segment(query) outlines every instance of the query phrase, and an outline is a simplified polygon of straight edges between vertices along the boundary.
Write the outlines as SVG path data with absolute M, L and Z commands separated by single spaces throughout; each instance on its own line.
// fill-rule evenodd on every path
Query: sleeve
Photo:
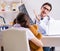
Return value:
M 37 24 L 39 28 L 38 31 L 39 32 L 43 34 L 46 34 L 46 25 L 43 23 L 39 24 Z
M 39 25 L 38 25 L 41 30 L 42 30 L 43 34 L 46 34 L 47 33 L 46 29 L 47 30 L 49 22 L 48 17 L 46 17 L 42 20 L 41 20 Z
M 27 36 L 28 40 L 31 40 L 32 38 L 36 38 L 35 37 L 32 32 L 28 29 L 27 30 Z
M 41 34 L 46 34 L 47 25 L 48 21 L 47 18 L 43 18 L 45 19 L 38 21 L 40 22 L 35 23 L 37 24 L 39 29 L 38 28 L 38 32 L 43 33 Z

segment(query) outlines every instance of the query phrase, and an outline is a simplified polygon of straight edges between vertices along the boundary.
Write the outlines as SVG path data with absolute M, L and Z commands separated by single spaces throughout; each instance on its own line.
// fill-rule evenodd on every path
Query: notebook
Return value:
M 48 29 L 48 35 L 60 35 L 60 20 L 56 20 L 56 21 L 52 23 L 52 22 L 49 24 Z

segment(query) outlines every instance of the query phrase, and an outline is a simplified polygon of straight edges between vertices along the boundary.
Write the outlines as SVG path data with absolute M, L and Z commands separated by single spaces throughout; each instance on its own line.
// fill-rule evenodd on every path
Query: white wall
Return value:
M 13 22 L 14 19 L 14 20 L 18 13 L 20 12 L 18 11 L 18 7 L 20 4 L 19 3 L 21 0 L 0 0 L 0 16 L 4 17 L 5 21 L 6 21 L 6 24 L 9 24 Z M 15 7 L 12 6 L 12 2 L 18 2 L 16 3 L 17 4 L 17 6 L 16 6 L 16 11 L 12 11 L 14 7 L 15 8 Z M 2 9 L 1 5 L 2 3 L 7 4 L 5 5 L 5 11 L 1 11 Z M 5 3 L 4 2 L 5 2 Z M 17 4 L 18 3 L 18 4 Z M 2 24 L 2 23 L 1 24 Z
M 20 2 L 22 0 L 3 0 L 1 1 L 10 2 Z
M 26 7 L 29 14 L 32 19 L 32 21 L 35 16 L 33 12 L 33 10 L 37 10 L 36 11 L 39 15 L 41 5 L 46 2 L 47 2 L 51 3 L 53 8 L 49 15 L 55 19 L 56 19 L 60 20 L 60 10 L 59 12 L 60 8 L 60 5 L 59 7 L 60 3 L 60 0 L 22 0 L 24 2 Z M 21 1 L 21 0 L 2 0 L 0 1 L 5 1 L 9 3 L 9 2 L 16 1 L 16 2 Z M 5 18 L 7 22 L 8 24 L 8 21 L 7 20 L 10 20 L 11 22 L 11 15 L 10 17 L 9 16 L 5 17 Z M 6 15 L 8 14 L 3 14 Z M 1 16 L 1 12 L 0 14 Z M 13 19 L 13 18 L 12 17 L 12 19 Z M 7 19 L 6 19 L 6 18 L 7 18 Z
M 30 16 L 33 17 L 34 17 L 33 10 L 34 8 L 38 14 L 40 12 L 40 8 L 43 3 L 47 2 L 51 3 L 53 8 L 49 15 L 55 19 L 56 19 L 60 20 L 60 10 L 59 12 L 60 8 L 60 5 L 59 7 L 60 3 L 60 0 L 23 0 L 23 1 L 25 4 L 27 9 Z M 34 18 L 32 18 L 32 19 L 33 19 Z
M 15 12 L 11 11 L 7 11 L 5 12 L 0 12 L 0 16 L 4 17 L 4 18 L 6 22 L 6 24 L 11 24 L 16 17 L 19 12 L 17 11 Z

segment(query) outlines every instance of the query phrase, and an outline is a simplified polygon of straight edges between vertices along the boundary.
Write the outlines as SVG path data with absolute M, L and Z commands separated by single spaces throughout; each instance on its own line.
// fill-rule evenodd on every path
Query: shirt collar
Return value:
M 19 24 L 15 24 L 14 27 L 21 27 L 21 25 Z

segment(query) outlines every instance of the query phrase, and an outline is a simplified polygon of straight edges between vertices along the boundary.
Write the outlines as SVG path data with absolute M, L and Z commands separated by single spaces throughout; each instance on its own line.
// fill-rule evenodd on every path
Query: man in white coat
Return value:
M 49 23 L 54 21 L 54 19 L 48 16 L 48 15 L 52 9 L 52 5 L 51 4 L 47 2 L 48 3 L 44 3 L 41 7 L 41 11 L 39 15 L 38 16 L 34 10 L 35 17 L 36 15 L 35 23 L 38 25 L 39 29 L 38 31 L 44 35 L 47 34 L 48 30 Z
M 44 3 L 41 7 L 41 11 L 39 15 L 38 16 L 34 10 L 34 13 L 36 17 L 35 22 L 38 26 L 39 27 L 38 31 L 44 35 L 48 34 L 49 24 L 50 23 L 56 21 L 54 19 L 48 16 L 48 15 L 52 9 L 52 5 L 51 4 L 47 2 L 48 3 Z M 54 51 L 55 49 L 55 47 L 52 47 L 50 50 L 50 47 L 46 47 L 48 48 L 44 47 L 45 50 L 43 51 L 51 51 L 49 50 Z

